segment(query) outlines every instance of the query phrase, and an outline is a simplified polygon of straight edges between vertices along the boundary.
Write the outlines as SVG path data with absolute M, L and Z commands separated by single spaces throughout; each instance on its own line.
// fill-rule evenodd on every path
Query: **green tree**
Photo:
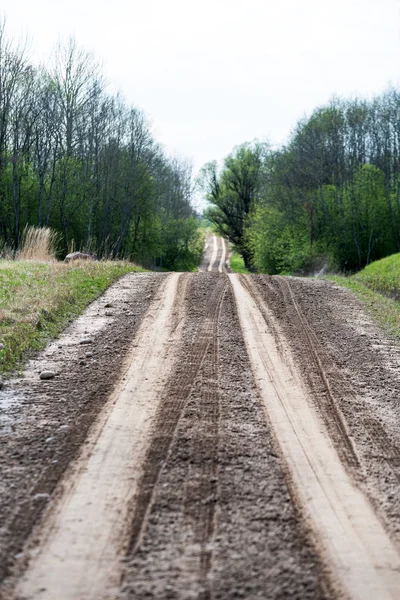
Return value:
M 228 239 L 238 250 L 242 255 L 247 268 L 251 267 L 251 255 L 244 236 L 244 231 L 246 220 L 254 204 L 260 199 L 261 185 L 264 174 L 264 168 L 266 157 L 268 153 L 268 145 L 257 143 L 255 144 L 243 144 L 225 159 L 222 169 L 219 173 L 216 162 L 209 163 L 204 166 L 200 175 L 200 184 L 210 205 L 204 214 L 216 227 L 220 234 Z

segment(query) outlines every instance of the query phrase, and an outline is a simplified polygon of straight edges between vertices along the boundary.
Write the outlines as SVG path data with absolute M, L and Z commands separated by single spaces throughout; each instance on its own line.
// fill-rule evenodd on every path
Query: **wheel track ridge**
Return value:
M 287 279 L 281 276 L 273 276 L 280 286 L 285 304 L 288 305 L 288 291 L 289 295 L 289 302 L 293 307 L 297 316 L 301 331 L 309 349 L 320 377 L 324 386 L 335 428 L 345 445 L 345 456 L 348 464 L 352 469 L 361 467 L 359 459 L 348 429 L 348 427 L 331 387 L 330 383 L 317 350 L 319 343 L 301 310 L 295 298 L 291 287 Z M 265 317 L 265 311 L 262 306 L 263 302 L 259 298 L 252 281 L 248 283 L 250 284 L 245 286 Z M 327 415 L 323 413 L 324 419 L 327 420 Z M 243 276 L 239 279 L 243 282 Z M 287 292 L 284 291 L 286 286 Z M 331 422 L 330 428 L 333 426 Z
M 302 312 L 296 300 L 292 289 L 288 280 L 281 276 L 277 276 L 278 281 L 286 285 L 293 305 L 307 339 L 309 347 L 328 395 L 336 424 L 349 453 L 353 460 L 351 466 L 361 467 L 360 463 L 344 417 L 332 390 L 328 377 L 324 368 L 317 349 L 319 343 L 306 318 Z
M 199 577 L 202 590 L 199 595 L 199 600 L 210 600 L 212 594 L 207 580 L 208 574 L 212 566 L 212 549 L 206 547 L 212 540 L 216 530 L 217 507 L 219 494 L 218 487 L 218 464 L 219 442 L 221 411 L 218 383 L 219 346 L 218 333 L 220 317 L 225 296 L 229 287 L 226 285 L 222 293 L 221 300 L 215 314 L 213 323 L 211 344 L 212 352 L 206 356 L 203 366 L 204 376 L 209 383 L 205 391 L 206 401 L 203 405 L 203 420 L 208 422 L 213 429 L 208 432 L 207 440 L 199 438 L 206 454 L 203 458 L 201 463 L 203 468 L 200 484 L 197 488 L 197 496 L 203 499 L 199 508 L 194 515 L 190 508 L 188 486 L 185 487 L 186 495 L 184 502 L 186 518 L 194 521 L 193 530 L 198 530 L 199 542 L 201 546 L 199 559 L 200 567 Z M 192 450 L 196 455 L 199 449 L 198 444 L 195 445 L 193 438 Z M 213 482 L 209 481 L 211 477 L 216 479 Z
M 141 544 L 153 503 L 155 490 L 162 472 L 169 458 L 178 427 L 191 393 L 196 378 L 202 366 L 210 344 L 210 331 L 222 300 L 227 284 L 225 280 L 221 291 L 216 285 L 209 299 L 204 328 L 199 334 L 199 338 L 207 338 L 198 345 L 195 352 L 191 357 L 191 364 L 178 381 L 174 380 L 172 386 L 170 381 L 166 388 L 168 392 L 160 404 L 154 426 L 153 437 L 146 455 L 138 494 L 134 500 L 133 516 L 131 529 L 130 542 L 126 553 L 133 555 L 137 552 Z M 170 426 L 168 427 L 169 421 L 163 418 L 169 403 L 168 399 L 181 396 L 179 400 L 175 405 L 172 415 L 176 419 L 171 419 L 171 411 L 167 411 L 170 418 Z M 157 466 L 156 470 L 152 469 L 147 474 L 146 470 L 150 468 L 152 463 L 152 455 L 159 456 L 159 460 L 155 461 Z M 164 438 L 164 444 L 161 449 L 157 433 L 167 434 Z M 152 472 L 153 476 L 148 477 Z
M 270 366 L 264 357 L 262 357 L 262 361 L 271 383 L 274 389 L 288 420 L 292 426 L 294 434 L 301 448 L 309 466 L 318 481 L 328 503 L 331 507 L 332 511 L 336 514 L 335 506 L 334 506 L 328 493 L 326 492 L 324 484 L 315 469 L 309 457 L 309 454 L 307 449 L 300 438 L 291 416 L 287 409 L 287 407 L 276 381 L 279 377 L 275 372 L 274 368 Z M 292 497 L 297 505 L 299 504 L 296 496 Z M 251 316 L 256 331 L 257 325 Z M 290 479 L 293 479 L 289 471 L 287 474 Z M 277 441 L 278 447 L 280 443 Z
M 392 595 L 396 579 L 395 574 L 400 573 L 399 556 L 396 546 L 385 531 L 383 525 L 380 521 L 379 516 L 374 512 L 372 504 L 370 503 L 366 494 L 365 494 L 353 483 L 349 489 L 349 490 L 355 490 L 354 494 L 361 495 L 358 497 L 365 499 L 365 506 L 367 516 L 369 511 L 373 511 L 369 515 L 370 517 L 375 516 L 371 523 L 371 528 L 377 528 L 368 541 L 368 532 L 365 538 L 364 528 L 360 527 L 360 523 L 358 521 L 358 514 L 351 507 L 355 505 L 351 502 L 348 506 L 351 512 L 347 515 L 347 509 L 345 509 L 345 513 L 341 516 L 340 520 L 344 518 L 344 523 L 347 523 L 347 527 L 354 533 L 350 534 L 355 536 L 361 546 L 361 553 L 365 552 L 366 560 L 371 561 L 371 564 L 374 565 L 374 570 L 377 576 L 373 582 L 373 588 L 378 587 L 382 584 L 386 586 L 385 579 L 382 579 L 382 573 L 393 573 L 394 579 L 389 580 L 388 587 L 384 591 L 388 593 L 383 597 L 394 598 L 398 595 Z M 299 488 L 303 497 L 302 503 L 305 501 L 306 506 L 310 500 L 311 502 L 311 507 L 313 503 L 313 496 L 306 490 L 302 488 L 300 471 L 297 471 L 296 462 L 297 458 L 295 458 L 293 465 L 294 466 L 293 473 L 294 476 L 297 481 L 295 488 L 299 487 Z M 252 315 L 251 322 L 251 327 L 248 329 L 252 331 L 253 339 L 249 348 L 258 348 L 259 342 L 262 336 L 260 329 L 260 325 Z M 384 537 L 381 541 L 381 548 L 384 553 L 388 552 L 387 559 L 383 560 L 377 551 L 375 546 L 376 542 L 375 535 L 380 530 L 386 538 L 387 542 L 384 543 Z M 325 498 L 325 503 L 327 499 L 329 502 L 330 509 L 334 514 L 336 520 L 339 515 L 335 509 L 335 507 L 329 499 L 329 495 L 326 495 L 325 486 L 318 475 L 315 480 L 316 481 Z M 343 562 L 343 557 L 340 559 L 340 554 L 336 554 L 335 562 L 339 568 L 338 573 L 341 572 L 345 579 L 349 568 L 347 562 Z M 269 386 L 272 382 L 276 394 L 276 385 L 279 385 L 279 373 L 277 383 L 271 375 L 264 359 L 261 362 L 262 366 L 262 370 L 267 369 L 269 376 Z M 368 595 L 360 596 L 360 592 L 358 587 L 353 585 L 350 578 L 349 581 L 353 587 L 354 597 L 360 598 L 364 598 L 368 597 L 372 598 L 381 597 L 374 595 Z M 357 570 L 362 575 L 362 579 L 365 576 L 359 568 L 359 564 L 356 560 L 354 564 L 354 572 L 350 569 L 349 573 L 351 573 L 350 577 L 357 574 Z M 329 528 L 332 529 L 331 533 L 326 539 L 329 546 L 329 541 L 332 537 L 335 527 L 332 530 L 333 523 L 331 522 L 326 531 L 329 532 Z M 254 297 L 254 294 L 250 293 L 248 285 L 243 285 L 249 293 L 252 300 L 258 305 L 257 298 Z M 307 435 L 308 427 L 308 421 L 305 421 L 302 425 L 303 432 Z M 280 394 L 275 395 L 279 399 L 279 403 L 283 409 L 286 406 L 282 402 L 282 398 Z M 319 525 L 317 526 L 319 529 L 323 522 L 317 513 L 316 524 L 319 520 Z M 241 283 L 247 280 L 244 277 L 239 275 L 237 280 Z M 344 590 L 336 589 L 339 597 L 343 597 Z M 343 545 L 342 552 L 348 552 L 351 546 L 346 548 Z M 338 494 L 340 488 L 337 489 L 336 494 L 339 501 L 339 507 L 341 498 Z M 308 453 L 306 452 L 307 463 L 310 467 L 310 461 L 308 457 Z M 370 522 L 371 521 L 365 521 L 367 532 Z M 297 423 L 297 419 L 293 420 L 289 419 L 289 423 Z M 358 551 L 358 542 L 354 547 L 354 551 Z M 331 544 L 330 548 L 335 550 L 336 544 Z M 261 317 L 265 320 L 265 314 L 261 311 Z M 314 468 L 311 468 L 314 476 L 317 474 Z M 304 446 L 302 443 L 300 446 L 304 454 Z M 339 534 L 337 541 L 341 542 L 340 538 L 341 534 Z M 328 481 L 331 476 L 328 469 Z M 338 484 L 343 480 L 338 477 Z M 286 380 L 281 380 L 284 385 Z M 298 436 L 296 431 L 296 438 L 298 441 Z M 267 355 L 268 357 L 268 349 L 266 346 Z M 268 400 L 266 397 L 265 401 L 267 404 Z M 240 300 L 238 295 L 237 302 Z M 321 529 L 324 530 L 324 524 Z M 322 469 L 321 474 L 325 471 Z M 360 578 L 359 583 L 363 580 Z M 287 412 L 285 409 L 285 413 L 287 416 Z M 346 477 L 350 477 L 349 473 Z M 343 503 L 343 507 L 347 506 Z M 386 560 L 388 560 L 388 564 L 386 564 Z M 331 447 L 333 451 L 333 446 L 331 446 Z M 350 518 L 352 512 L 352 518 Z M 334 536 L 333 539 L 337 539 Z M 369 589 L 369 590 L 371 594 L 371 589 Z M 261 352 L 259 352 L 260 357 Z M 346 470 L 344 472 L 345 475 Z

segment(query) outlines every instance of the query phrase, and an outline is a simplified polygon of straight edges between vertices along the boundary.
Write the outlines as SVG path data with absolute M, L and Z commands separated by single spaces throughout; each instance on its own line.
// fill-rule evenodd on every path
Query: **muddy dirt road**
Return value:
M 24 377 L 10 381 L 0 393 L 0 518 L 0 598 L 8 600 L 199 599 L 395 599 L 400 597 L 400 408 L 399 349 L 385 339 L 349 292 L 322 280 L 227 275 L 224 245 L 211 237 L 202 272 L 181 274 L 134 274 L 121 279 L 36 360 L 28 364 Z M 40 381 L 37 372 L 46 365 L 59 373 L 52 381 Z

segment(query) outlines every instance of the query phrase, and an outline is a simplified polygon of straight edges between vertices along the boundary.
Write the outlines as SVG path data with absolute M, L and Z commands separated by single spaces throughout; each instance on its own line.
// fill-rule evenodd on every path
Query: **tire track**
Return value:
M 292 329 L 296 331 L 298 336 L 303 342 L 304 347 L 308 348 L 310 357 L 316 368 L 309 370 L 307 376 L 313 392 L 318 399 L 318 407 L 332 438 L 335 442 L 340 456 L 353 472 L 360 469 L 360 463 L 345 420 L 340 409 L 338 401 L 331 382 L 333 370 L 332 362 L 327 357 L 297 302 L 289 282 L 286 278 L 279 276 L 274 276 L 273 281 L 278 283 L 278 289 L 281 293 L 285 305 L 290 314 L 290 321 Z M 241 282 L 253 298 L 261 312 L 266 316 L 265 303 L 261 300 L 256 286 L 251 278 L 242 278 Z M 271 327 L 278 347 L 281 347 L 281 335 L 275 324 L 271 323 Z M 266 284 L 273 294 L 277 294 L 277 289 L 268 280 Z M 335 381 L 341 380 L 341 390 L 345 384 L 339 373 L 335 372 Z M 329 365 L 328 370 L 324 365 Z
M 220 259 L 218 271 L 221 273 L 226 272 L 226 244 L 224 238 L 219 238 L 221 247 L 220 250 L 221 250 L 221 254 Z
M 339 406 L 326 370 L 323 364 L 329 365 L 330 377 L 335 379 L 340 390 L 345 392 L 346 397 L 355 399 L 355 395 L 348 383 L 323 350 L 315 334 L 296 300 L 293 290 L 288 280 L 280 276 L 275 276 L 281 287 L 284 286 L 289 290 L 290 298 L 309 346 L 312 355 L 324 384 L 327 394 L 322 396 L 323 403 L 328 410 L 323 410 L 328 427 L 332 430 L 332 421 L 329 416 L 333 416 L 337 432 L 337 436 L 332 432 L 340 453 L 344 450 L 341 443 L 345 444 L 347 463 L 360 469 L 361 465 L 349 433 L 347 424 Z M 377 420 L 364 417 L 364 426 L 371 439 L 372 443 L 400 483 L 400 473 L 399 469 L 400 459 L 400 451 L 389 438 L 383 426 Z
M 226 244 L 224 238 L 214 235 L 208 236 L 205 245 L 202 265 L 199 267 L 199 271 L 203 271 L 225 273 L 227 272 L 227 267 L 226 263 L 227 261 Z
M 400 386 L 398 371 L 399 357 L 398 350 L 369 319 L 356 299 L 346 290 L 322 280 L 313 280 L 301 278 L 289 278 L 289 283 L 301 311 L 316 341 L 318 353 L 338 409 L 344 421 L 357 455 L 359 466 L 353 465 L 347 449 L 327 406 L 326 389 L 301 327 L 291 299 L 284 292 L 278 277 L 252 276 L 252 283 L 268 304 L 287 339 L 319 415 L 324 422 L 339 455 L 348 467 L 351 475 L 371 501 L 376 513 L 396 544 L 400 548 L 400 498 L 398 492 L 400 477 L 400 447 L 399 406 L 398 401 Z
M 294 308 L 303 339 L 305 340 L 315 364 L 320 377 L 323 383 L 325 394 L 322 395 L 325 407 L 324 413 L 328 426 L 332 431 L 333 437 L 339 440 L 339 444 L 345 447 L 341 450 L 345 453 L 346 460 L 351 467 L 359 467 L 360 465 L 358 458 L 345 421 L 333 392 L 332 388 L 321 358 L 324 354 L 314 333 L 301 310 L 288 280 L 280 276 L 276 277 L 281 287 L 286 303 L 291 302 Z
M 185 527 L 192 531 L 192 546 L 198 548 L 190 558 L 191 567 L 185 575 L 190 575 L 190 570 L 198 578 L 201 591 L 198 600 L 209 600 L 211 596 L 211 591 L 209 587 L 208 576 L 212 563 L 212 547 L 211 543 L 215 533 L 216 525 L 215 519 L 218 496 L 218 460 L 220 417 L 220 401 L 218 389 L 218 369 L 219 357 L 218 330 L 221 311 L 226 290 L 225 286 L 213 320 L 212 335 L 209 347 L 203 362 L 201 377 L 201 391 L 198 402 L 199 408 L 198 415 L 199 425 L 195 430 L 190 449 L 190 465 L 188 479 L 185 487 L 184 514 Z
M 143 465 L 143 471 L 135 504 L 135 509 L 131 527 L 130 543 L 128 553 L 133 556 L 140 546 L 152 505 L 154 493 L 163 468 L 167 460 L 171 449 L 178 424 L 187 404 L 191 391 L 197 376 L 205 361 L 210 347 L 217 336 L 218 317 L 225 290 L 228 283 L 227 278 L 217 278 L 207 303 L 207 307 L 203 327 L 192 342 L 192 348 L 188 350 L 174 379 L 168 383 L 157 413 L 153 437 Z M 215 394 L 213 390 L 209 405 L 214 409 Z M 204 515 L 199 519 L 200 527 L 204 527 Z M 214 367 L 210 366 L 211 372 L 211 380 L 214 373 Z M 206 524 L 205 529 L 210 531 L 210 526 Z
M 213 248 L 208 268 L 207 270 L 210 272 L 214 270 L 214 266 L 217 260 L 217 256 L 218 246 L 217 238 L 214 234 L 212 238 L 213 242 Z
M 174 358 L 173 345 L 171 351 L 170 324 L 180 274 L 169 275 L 143 321 L 125 366 L 125 374 L 96 422 L 78 459 L 62 482 L 57 500 L 51 505 L 39 534 L 39 546 L 22 580 L 17 587 L 17 598 L 48 600 L 97 600 L 114 597 L 121 573 L 120 557 L 127 545 L 129 533 L 130 498 L 134 497 L 138 486 L 138 477 L 131 464 L 139 465 L 146 449 L 150 426 L 154 418 L 158 397 Z
M 0 393 L 3 419 L 7 414 L 3 407 L 3 398 L 11 395 L 18 399 L 10 416 L 17 425 L 14 430 L 0 426 L 0 508 L 0 597 L 3 598 L 3 588 L 11 586 L 14 573 L 19 570 L 15 558 L 20 556 L 33 527 L 40 521 L 57 486 L 72 461 L 76 460 L 91 427 L 106 403 L 116 383 L 122 376 L 121 356 L 128 352 L 142 320 L 157 290 L 168 275 L 159 273 L 131 273 L 115 283 L 55 340 L 42 352 L 34 356 L 24 367 L 23 377 L 18 373 Z M 89 323 L 93 357 L 87 362 L 84 348 L 78 343 Z M 44 382 L 37 378 L 38 371 L 48 367 L 49 360 L 53 370 L 60 373 L 56 379 Z M 112 317 L 105 317 L 106 303 L 114 304 Z M 91 365 L 83 366 L 79 363 L 83 360 Z
M 312 404 L 305 395 L 293 363 L 288 365 L 282 361 L 282 355 L 275 343 L 275 336 L 268 325 L 273 319 L 266 305 L 262 313 L 257 307 L 254 300 L 241 283 L 245 278 L 230 276 L 235 292 L 239 314 L 247 345 L 260 391 L 293 480 L 294 488 L 305 511 L 315 530 L 327 563 L 336 579 L 351 599 L 397 599 L 400 586 L 400 557 L 365 496 L 356 488 L 342 464 L 316 414 Z M 291 360 L 288 352 L 286 361 Z
M 148 597 L 181 600 L 209 600 L 266 597 L 328 598 L 320 559 L 316 554 L 301 517 L 294 508 L 278 458 L 274 452 L 270 432 L 265 420 L 263 407 L 256 392 L 238 320 L 232 289 L 228 284 L 224 290 L 219 309 L 215 314 L 210 341 L 201 365 L 194 379 L 152 493 L 142 532 L 134 553 L 127 553 L 125 574 L 121 586 L 121 600 L 143 600 Z M 204 328 L 204 317 L 213 289 L 228 278 L 217 274 L 190 275 L 186 301 L 187 319 L 183 331 L 181 359 L 175 377 L 180 380 L 189 367 L 187 363 Z

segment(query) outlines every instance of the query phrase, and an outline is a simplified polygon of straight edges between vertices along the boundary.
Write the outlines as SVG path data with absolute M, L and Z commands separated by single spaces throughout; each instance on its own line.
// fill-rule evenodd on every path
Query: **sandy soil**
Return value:
M 400 436 L 398 399 L 400 390 L 399 352 L 365 315 L 352 294 L 324 281 L 260 276 L 226 276 L 223 244 L 210 238 L 202 272 L 182 275 L 150 274 L 128 276 L 107 292 L 86 314 L 28 366 L 24 377 L 13 381 L 0 393 L 1 417 L 0 542 L 1 598 L 77 600 L 168 598 L 172 599 L 397 598 L 400 592 L 399 571 L 400 500 L 398 491 Z M 53 381 L 39 381 L 38 372 L 46 365 L 60 372 Z M 90 335 L 91 345 L 78 343 Z

